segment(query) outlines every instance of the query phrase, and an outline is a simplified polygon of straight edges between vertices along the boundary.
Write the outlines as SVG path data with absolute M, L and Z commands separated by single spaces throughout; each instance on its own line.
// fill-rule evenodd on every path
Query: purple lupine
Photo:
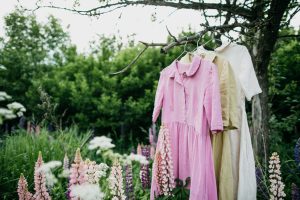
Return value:
M 145 164 L 141 165 L 140 172 L 140 177 L 143 189 L 151 188 L 150 187 L 150 173 L 149 164 L 143 165 Z
M 149 164 L 142 164 L 140 170 L 140 178 L 142 183 L 142 187 L 145 188 L 143 189 L 150 188 L 150 173 Z M 149 145 L 144 145 L 142 146 L 141 147 L 141 152 L 144 157 L 149 161 L 150 159 L 150 150 L 151 146 Z
M 132 170 L 132 166 L 131 164 L 127 164 L 125 167 L 125 190 L 126 200 L 132 200 L 136 199 L 134 197 L 133 178 Z
M 292 184 L 292 200 L 300 200 L 300 190 L 298 186 L 297 188 L 297 185 L 293 183 Z
M 268 190 L 267 186 L 266 185 L 264 180 L 264 176 L 261 168 L 259 167 L 257 167 L 256 170 L 256 174 L 257 190 L 258 194 L 262 200 L 267 200 L 269 199 Z
M 297 165 L 299 170 L 300 170 L 300 138 L 299 138 L 296 143 L 295 147 L 294 152 L 295 161 Z
M 146 157 L 149 162 L 150 156 L 150 152 L 151 146 L 149 145 L 144 145 L 141 147 L 142 155 Z

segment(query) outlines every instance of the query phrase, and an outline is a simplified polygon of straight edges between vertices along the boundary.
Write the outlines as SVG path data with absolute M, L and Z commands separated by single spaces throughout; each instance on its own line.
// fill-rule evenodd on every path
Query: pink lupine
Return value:
M 39 170 L 39 169 L 43 164 L 42 154 L 40 151 L 38 157 L 36 164 L 35 163 L 34 176 L 34 180 L 35 188 L 34 186 L 35 192 L 33 199 L 38 200 L 51 200 L 51 198 L 48 192 L 47 193 L 46 183 L 46 179 L 45 174 L 43 170 Z
M 150 158 L 153 160 L 155 156 L 155 147 L 153 146 L 151 146 L 150 151 Z
M 74 164 L 73 162 L 70 169 L 70 173 L 69 186 L 71 186 L 76 184 L 80 184 L 84 183 L 86 178 L 84 174 L 85 174 L 86 166 L 83 160 L 82 159 L 80 152 L 80 151 L 79 147 L 76 151 L 75 157 L 74 160 Z
M 28 185 L 26 180 L 23 174 L 21 174 L 18 182 L 18 186 L 17 190 L 19 198 L 19 200 L 31 200 L 33 195 L 28 191 Z
M 160 186 L 156 189 L 158 189 L 158 194 L 159 194 L 163 193 L 161 191 L 161 185 L 163 184 L 162 181 L 162 173 L 161 171 L 162 167 L 161 169 L 162 163 L 161 165 L 162 161 L 161 154 L 158 150 L 155 155 L 154 167 L 154 171 L 156 172 L 154 175 L 155 181 L 157 186 Z
M 159 189 L 159 194 L 170 195 L 172 191 L 175 187 L 175 181 L 173 169 L 173 164 L 170 146 L 169 133 L 168 128 L 164 125 L 162 125 L 160 129 L 158 141 L 159 141 L 159 149 L 157 149 L 157 153 L 155 161 L 156 175 L 155 174 L 157 185 L 158 183 Z
M 138 144 L 137 149 L 137 153 L 138 155 L 142 155 L 142 149 L 140 144 Z

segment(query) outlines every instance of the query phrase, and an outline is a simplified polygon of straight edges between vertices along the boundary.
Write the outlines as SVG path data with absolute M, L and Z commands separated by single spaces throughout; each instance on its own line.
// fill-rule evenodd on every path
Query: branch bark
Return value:
M 106 3 L 97 7 L 92 8 L 90 9 L 82 10 L 78 10 L 74 8 L 68 8 L 51 5 L 37 5 L 36 9 L 45 8 L 49 8 L 62 9 L 68 11 L 75 12 L 84 15 L 92 15 L 94 16 L 103 14 L 102 10 L 107 8 L 111 8 L 115 7 L 120 8 L 132 5 L 146 5 L 157 6 L 172 7 L 180 9 L 206 10 L 212 9 L 213 10 L 220 10 L 225 11 L 244 18 L 249 20 L 253 19 L 253 14 L 251 10 L 243 7 L 241 7 L 235 4 L 210 3 L 201 2 L 187 1 L 172 2 L 170 1 L 163 1 L 147 0 L 149 1 L 141 0 L 136 1 L 132 0 L 124 0 L 126 1 L 122 1 L 115 3 Z

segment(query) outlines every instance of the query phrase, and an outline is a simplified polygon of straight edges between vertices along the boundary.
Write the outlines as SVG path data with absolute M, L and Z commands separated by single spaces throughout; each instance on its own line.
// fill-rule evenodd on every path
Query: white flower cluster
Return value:
M 26 110 L 25 107 L 21 104 L 17 102 L 12 102 L 14 103 L 11 103 L 7 105 L 8 109 L 12 110 L 15 114 L 16 113 L 17 116 L 19 117 L 23 116 L 23 113 L 27 111 Z
M 116 160 L 111 168 L 111 170 L 110 175 L 108 179 L 109 183 L 110 192 L 112 196 L 112 200 L 125 200 L 126 198 L 126 197 L 124 193 L 123 185 L 122 168 L 119 162 L 117 161 Z
M 13 119 L 17 116 L 12 112 L 14 111 L 4 108 L 0 108 L 0 117 L 3 117 L 5 119 Z
M 1 91 L 0 92 L 0 101 L 2 101 L 6 100 L 11 99 L 11 96 L 6 93 L 7 92 Z
M 270 200 L 283 200 L 283 199 L 286 195 L 284 191 L 284 187 L 285 187 L 284 183 L 282 181 L 281 172 L 280 168 L 281 168 L 279 155 L 275 152 L 273 152 L 271 158 L 270 156 L 269 165 L 269 180 L 271 184 L 270 187 Z
M 22 104 L 15 102 L 14 102 L 7 105 L 7 108 L 0 108 L 0 124 L 2 124 L 2 122 L 4 119 L 8 119 L 7 120 L 16 118 L 17 116 L 19 117 L 23 116 L 23 114 L 26 110 L 24 106 Z M 6 93 L 7 92 L 1 91 L 0 92 L 0 101 L 2 101 L 6 100 L 11 99 L 11 96 Z
M 128 160 L 132 161 L 136 161 L 140 163 L 141 164 L 145 165 L 149 164 L 149 162 L 145 156 L 131 153 L 127 158 Z
M 0 65 L 0 70 L 7 70 L 7 68 L 2 65 Z
M 97 184 L 93 184 L 85 183 L 81 185 L 73 185 L 71 191 L 70 195 L 75 199 L 86 200 L 101 200 L 104 198 L 104 194 L 100 189 L 99 185 Z
M 61 166 L 63 164 L 59 161 L 50 161 L 48 162 L 43 164 L 38 168 L 37 172 L 43 171 L 45 173 L 46 181 L 46 185 L 50 188 L 52 188 L 58 181 L 54 174 L 53 175 L 52 170 L 56 168 Z
M 114 143 L 113 145 L 112 143 L 112 139 L 105 136 L 99 136 L 101 137 L 97 136 L 99 137 L 94 137 L 89 143 L 88 149 L 89 148 L 91 150 L 98 149 L 96 153 L 98 154 L 102 152 L 101 151 L 107 150 L 115 147 Z

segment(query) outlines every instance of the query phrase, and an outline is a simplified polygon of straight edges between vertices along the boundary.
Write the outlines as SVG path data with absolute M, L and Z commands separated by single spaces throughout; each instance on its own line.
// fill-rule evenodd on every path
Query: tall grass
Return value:
M 63 160 L 64 154 L 67 153 L 72 160 L 72 158 L 77 147 L 82 147 L 81 151 L 84 156 L 88 153 L 87 149 L 84 145 L 91 136 L 91 132 L 88 132 L 79 134 L 76 126 L 62 131 L 50 133 L 42 129 L 39 135 L 28 134 L 25 130 L 18 130 L 11 135 L 4 136 L 1 138 L 0 149 L 0 199 L 17 199 L 16 187 L 18 179 L 22 172 L 28 181 L 30 190 L 33 191 L 33 167 L 38 155 L 39 150 L 43 152 L 43 159 L 46 163 L 51 160 Z M 56 199 L 60 199 L 63 194 L 59 194 Z M 53 190 L 62 190 L 58 187 Z

